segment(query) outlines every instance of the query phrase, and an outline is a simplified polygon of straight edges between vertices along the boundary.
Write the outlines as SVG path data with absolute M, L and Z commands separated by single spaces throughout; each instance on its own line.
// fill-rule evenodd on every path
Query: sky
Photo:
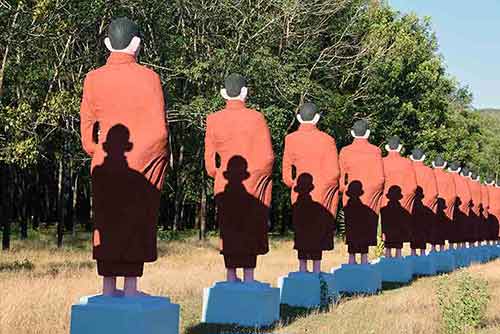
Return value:
M 500 108 L 500 0 L 388 0 L 389 4 L 393 7 L 403 12 L 414 12 L 421 17 L 426 16 L 431 17 L 433 29 L 436 33 L 440 47 L 440 52 L 443 56 L 449 73 L 472 91 L 474 98 L 473 106 L 477 108 Z

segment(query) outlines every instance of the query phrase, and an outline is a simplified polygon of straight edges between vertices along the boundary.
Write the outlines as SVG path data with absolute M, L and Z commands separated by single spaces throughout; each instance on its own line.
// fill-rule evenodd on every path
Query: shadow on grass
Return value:
M 280 321 L 271 326 L 258 328 L 252 327 L 242 327 L 235 325 L 209 324 L 203 323 L 190 327 L 186 330 L 186 334 L 232 334 L 236 333 L 241 334 L 259 334 L 270 333 L 279 326 L 288 326 L 300 318 L 306 317 L 312 314 L 330 311 L 331 305 L 326 305 L 319 308 L 311 308 L 295 307 L 284 304 L 280 304 Z
M 194 326 L 187 328 L 185 333 L 188 334 L 236 334 L 234 333 L 243 334 L 259 334 L 270 333 L 277 326 L 273 326 L 261 328 L 246 327 L 242 327 L 235 325 L 209 324 L 201 323 Z

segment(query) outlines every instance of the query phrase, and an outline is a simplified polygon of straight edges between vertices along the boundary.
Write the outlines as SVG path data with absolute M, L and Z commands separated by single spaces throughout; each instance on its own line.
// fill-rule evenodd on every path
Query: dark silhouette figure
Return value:
M 346 205 L 344 207 L 344 213 L 346 229 L 346 242 L 348 245 L 348 252 L 351 254 L 359 253 L 364 254 L 368 253 L 369 246 L 375 246 L 377 243 L 377 237 L 378 215 L 369 207 L 361 202 L 361 196 L 364 194 L 362 182 L 355 180 L 350 182 L 345 194 L 348 197 Z
M 247 161 L 241 156 L 234 156 L 228 161 L 226 170 L 223 172 L 223 176 L 227 181 L 223 192 L 217 194 L 215 198 L 217 209 L 217 219 L 220 230 L 220 236 L 222 240 L 221 254 L 223 254 L 226 268 L 255 268 L 257 255 L 267 254 L 268 250 L 268 215 L 269 207 L 248 192 L 243 182 L 249 178 L 248 165 Z
M 126 153 L 132 151 L 134 145 L 130 141 L 130 134 L 128 128 L 123 125 L 119 124 L 114 126 L 108 131 L 106 139 L 102 146 L 106 155 L 102 164 L 95 167 L 92 171 L 92 184 L 94 212 L 94 240 L 93 257 L 97 260 L 99 276 L 112 277 L 118 276 L 131 277 L 137 277 L 142 276 L 144 262 L 153 262 L 157 258 L 156 235 L 156 227 L 159 205 L 160 191 L 140 172 L 129 168 Z
M 469 214 L 468 209 L 464 209 L 464 206 L 461 198 L 457 196 L 453 213 L 453 230 L 455 231 L 450 238 L 450 242 L 458 243 L 467 242 L 467 231 L 469 223 Z
M 469 218 L 467 228 L 467 241 L 471 243 L 473 243 L 480 240 L 480 228 L 481 220 L 480 215 L 478 215 L 476 210 L 473 210 L 471 205 L 471 209 L 469 212 Z
M 434 245 L 443 245 L 447 239 L 451 237 L 455 231 L 452 231 L 455 229 L 450 219 L 447 214 L 447 207 L 445 199 L 441 197 L 438 197 L 434 224 L 432 226 L 430 236 L 430 243 Z
M 432 209 L 424 204 L 424 200 L 425 196 L 423 188 L 421 186 L 417 186 L 411 220 L 411 249 L 425 249 L 427 242 L 434 244 L 442 244 L 441 240 L 440 232 L 436 215 Z M 439 203 L 443 204 L 444 200 L 438 198 L 438 207 Z M 441 213 L 446 216 L 443 207 Z
M 334 247 L 335 217 L 321 204 L 313 200 L 311 193 L 314 188 L 313 179 L 312 174 L 304 173 L 298 176 L 296 185 L 292 190 L 298 194 L 297 199 L 292 207 L 293 217 L 293 224 L 295 232 L 294 242 L 295 241 L 294 247 L 298 252 L 300 260 L 322 260 L 322 251 L 328 250 L 332 250 Z
M 388 199 L 387 205 L 381 208 L 382 232 L 384 236 L 384 244 L 386 248 L 392 248 L 401 249 L 403 246 L 403 242 L 409 238 L 409 230 L 411 222 L 411 214 L 401 205 L 400 201 L 403 197 L 402 191 L 399 186 L 391 186 L 386 195 Z

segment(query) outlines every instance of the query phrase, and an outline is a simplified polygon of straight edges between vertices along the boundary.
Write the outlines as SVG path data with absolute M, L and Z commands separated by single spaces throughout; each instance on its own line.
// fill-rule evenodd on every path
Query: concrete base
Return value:
M 202 319 L 202 323 L 227 324 L 232 324 L 244 327 L 262 327 L 271 326 L 280 319 L 280 289 L 276 288 L 272 288 L 269 284 L 258 282 L 251 283 L 227 282 L 218 282 L 211 287 L 204 289 Z
M 381 290 L 381 284 L 382 282 L 380 273 L 370 264 L 345 264 L 340 267 L 333 268 L 331 272 L 333 273 L 337 290 L 341 293 L 356 294 L 374 294 Z
M 440 252 L 431 252 L 428 256 L 433 258 L 436 265 L 436 271 L 439 273 L 449 273 L 455 270 L 456 269 L 455 258 L 452 254 L 447 251 L 442 251 Z
M 397 258 L 388 258 L 382 257 L 371 263 L 375 269 L 379 271 L 381 275 L 382 282 L 407 283 L 411 281 L 413 277 L 413 271 L 412 264 L 403 257 Z
M 459 249 L 450 250 L 450 252 L 454 255 L 456 263 L 456 266 L 462 268 L 470 266 L 471 262 L 471 258 L 469 252 L 464 248 L 457 248 Z
M 337 286 L 335 282 L 335 278 L 333 274 L 329 273 L 325 273 L 321 272 L 320 279 L 326 284 L 327 290 L 326 300 L 324 302 L 322 299 L 322 305 L 328 303 L 332 303 L 336 302 L 339 298 L 339 294 Z
M 316 273 L 291 272 L 287 276 L 283 276 L 278 279 L 278 286 L 280 289 L 280 298 L 281 304 L 285 304 L 297 307 L 316 308 L 321 306 L 321 285 L 320 274 Z
M 471 264 L 479 264 L 484 263 L 483 255 L 481 251 L 478 247 L 471 247 L 466 249 L 469 255 L 471 262 Z
M 492 257 L 492 259 L 496 259 L 496 258 L 500 257 L 500 247 L 499 247 L 496 245 L 491 245 L 487 246 L 490 251 L 490 253 Z
M 488 246 L 483 245 L 479 247 L 479 248 L 483 256 L 483 260 L 485 264 L 493 259 L 493 254 Z
M 436 270 L 436 264 L 433 258 L 428 256 L 406 256 L 406 260 L 411 263 L 413 271 L 413 276 L 431 276 L 436 275 L 437 271 Z
M 179 305 L 172 304 L 168 298 L 147 296 L 143 297 L 108 297 L 102 296 L 92 296 L 82 297 L 78 303 L 72 306 L 71 313 L 71 334 L 135 334 L 139 333 L 156 334 L 179 334 L 179 315 L 180 309 Z

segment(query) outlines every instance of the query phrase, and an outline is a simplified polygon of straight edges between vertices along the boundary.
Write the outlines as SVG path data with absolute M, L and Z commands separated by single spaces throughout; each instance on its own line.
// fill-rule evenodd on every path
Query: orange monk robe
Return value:
M 489 185 L 487 186 L 489 202 L 488 215 L 488 223 L 491 224 L 491 240 L 496 240 L 500 239 L 500 229 L 499 225 L 500 217 L 500 189 L 494 185 Z
M 112 53 L 108 59 L 106 65 L 89 73 L 85 79 L 80 113 L 81 119 L 81 138 L 84 150 L 92 157 L 91 167 L 92 171 L 94 222 L 94 243 L 93 254 L 95 259 L 110 262 L 151 262 L 157 258 L 156 237 L 156 226 L 160 200 L 160 193 L 168 160 L 167 129 L 163 92 L 159 76 L 155 72 L 137 64 L 133 56 L 123 53 Z M 95 128 L 98 123 L 100 130 L 98 142 L 94 142 Z M 130 138 L 123 136 L 128 131 Z
M 346 231 L 346 240 L 350 253 L 361 253 L 367 250 L 368 246 L 377 244 L 377 235 L 378 215 L 380 211 L 380 202 L 384 187 L 384 169 L 381 151 L 378 147 L 369 143 L 367 139 L 359 138 L 355 138 L 352 144 L 344 147 L 339 154 L 340 176 L 339 191 L 343 193 L 343 204 L 345 217 Z
M 434 168 L 434 174 L 436 178 L 436 182 L 438 191 L 438 196 L 436 206 L 436 215 L 438 227 L 436 233 L 439 239 L 438 241 L 445 240 L 454 240 L 458 237 L 457 228 L 453 223 L 454 208 L 456 203 L 457 193 L 453 174 L 449 173 L 443 168 Z
M 481 222 L 480 234 L 481 236 L 481 241 L 490 240 L 492 229 L 491 231 L 491 227 L 488 223 L 489 198 L 488 190 L 488 186 L 485 184 L 481 184 L 481 216 L 480 214 Z
M 295 249 L 305 252 L 316 252 L 333 249 L 333 241 L 335 225 L 335 219 L 338 205 L 339 171 L 337 147 L 334 138 L 319 130 L 312 124 L 302 124 L 297 131 L 286 136 L 284 150 L 282 176 L 285 184 L 292 189 L 291 197 L 293 212 L 293 221 L 295 232 Z M 298 185 L 297 182 L 303 179 L 299 176 L 307 174 L 311 176 L 312 190 L 304 195 L 300 196 L 298 189 L 302 188 L 302 184 Z M 295 168 L 295 177 L 291 171 Z
M 479 182 L 475 181 L 468 177 L 467 180 L 471 194 L 471 206 L 469 214 L 468 241 L 473 242 L 480 240 L 480 216 L 481 194 L 481 185 Z
M 471 194 L 468 183 L 466 178 L 462 176 L 457 173 L 452 173 L 455 182 L 457 198 L 455 205 L 454 211 L 453 222 L 456 228 L 455 230 L 457 234 L 454 238 L 454 242 L 464 242 L 468 241 L 468 236 L 469 218 L 470 208 L 472 199 Z
M 268 253 L 268 217 L 272 191 L 272 171 L 274 159 L 270 132 L 265 119 L 261 113 L 245 107 L 245 103 L 238 100 L 228 100 L 225 109 L 207 116 L 205 144 L 205 164 L 208 175 L 214 178 L 214 192 L 218 211 L 217 215 L 222 241 L 222 254 L 248 256 Z M 246 166 L 236 165 L 228 165 L 229 161 L 242 160 Z M 216 162 L 216 156 L 220 157 L 220 167 Z M 247 170 L 237 170 L 239 168 Z
M 414 206 L 412 212 L 413 214 L 411 227 L 411 241 L 413 249 L 425 249 L 426 242 L 441 241 L 440 235 L 437 232 L 437 220 L 436 215 L 437 209 L 438 189 L 436 177 L 433 170 L 421 161 L 413 161 L 413 166 L 415 173 L 417 183 L 417 187 Z
M 415 172 L 411 160 L 403 157 L 398 152 L 390 151 L 383 161 L 385 179 L 384 194 L 382 197 L 381 220 L 385 244 L 387 248 L 402 248 L 402 243 L 410 240 L 411 217 L 417 184 Z M 400 196 L 394 196 L 395 190 Z

